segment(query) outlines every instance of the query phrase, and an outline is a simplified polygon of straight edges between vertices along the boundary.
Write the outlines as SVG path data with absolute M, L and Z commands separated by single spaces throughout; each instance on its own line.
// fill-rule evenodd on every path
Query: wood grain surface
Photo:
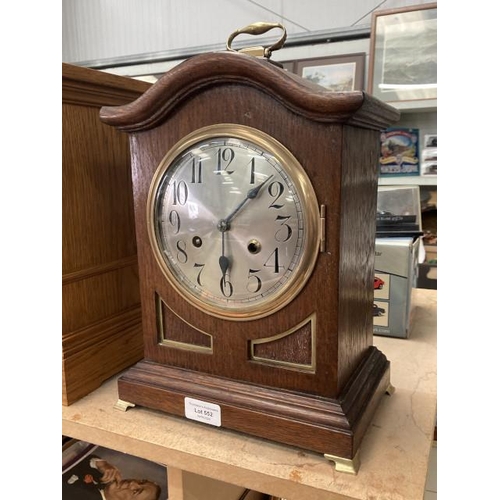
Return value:
M 62 351 L 63 403 L 69 405 L 98 387 L 103 381 L 139 360 L 143 354 L 140 299 L 138 279 L 129 146 L 127 136 L 103 124 L 99 118 L 100 106 L 123 104 L 135 99 L 149 88 L 149 84 L 63 63 L 62 70 L 62 284 Z

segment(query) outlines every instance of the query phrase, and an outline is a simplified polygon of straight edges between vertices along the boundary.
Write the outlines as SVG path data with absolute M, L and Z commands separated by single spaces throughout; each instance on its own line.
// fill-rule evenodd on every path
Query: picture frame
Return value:
M 294 61 L 293 72 L 322 86 L 330 90 L 337 92 L 345 92 L 364 89 L 365 65 L 366 53 L 357 53 L 353 54 L 348 54 L 298 60 Z M 287 62 L 289 70 L 291 62 Z
M 293 61 L 289 61 L 279 62 L 283 69 L 290 72 L 295 73 L 295 61 L 291 60 Z
M 372 12 L 369 61 L 368 80 L 367 90 L 370 94 L 385 102 L 390 102 L 437 99 L 437 3 L 430 3 L 416 6 Z
M 416 176 L 420 175 L 420 157 L 419 128 L 396 127 L 390 127 L 381 132 L 380 137 L 380 146 L 379 173 L 380 177 L 397 176 Z

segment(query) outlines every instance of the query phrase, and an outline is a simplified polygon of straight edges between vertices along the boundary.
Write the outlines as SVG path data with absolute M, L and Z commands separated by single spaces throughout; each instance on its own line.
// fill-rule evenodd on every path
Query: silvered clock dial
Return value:
M 319 213 L 317 200 L 310 181 L 298 161 L 282 144 L 261 131 L 241 125 L 221 124 L 196 130 L 173 147 L 162 160 L 154 176 L 148 198 L 148 232 L 156 258 L 167 279 L 182 296 L 196 307 L 214 316 L 237 320 L 248 320 L 268 315 L 289 303 L 304 286 L 315 264 L 319 242 Z

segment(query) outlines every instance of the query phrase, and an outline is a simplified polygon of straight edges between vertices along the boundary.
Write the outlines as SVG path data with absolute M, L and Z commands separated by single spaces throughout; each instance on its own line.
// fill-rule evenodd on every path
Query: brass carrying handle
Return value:
M 241 34 L 260 35 L 274 28 L 280 28 L 283 32 L 282 37 L 274 44 L 268 47 L 253 47 L 239 50 L 242 52 L 250 53 L 253 55 L 262 55 L 269 59 L 273 51 L 278 50 L 283 47 L 287 36 L 285 27 L 282 24 L 278 23 L 257 22 L 237 30 L 230 35 L 227 41 L 226 48 L 228 51 L 239 52 L 231 48 L 231 44 L 236 37 Z

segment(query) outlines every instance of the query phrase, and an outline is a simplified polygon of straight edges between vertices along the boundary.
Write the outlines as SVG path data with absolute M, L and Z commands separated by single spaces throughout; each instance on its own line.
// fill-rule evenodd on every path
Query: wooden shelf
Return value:
M 424 112 L 435 112 L 437 109 L 437 99 L 429 99 L 425 100 L 420 100 L 408 101 L 394 102 L 388 103 L 397 109 L 402 113 L 411 112 L 411 113 Z
M 437 176 L 409 176 L 407 177 L 379 177 L 378 184 L 382 186 L 393 185 L 407 185 L 430 186 L 437 186 Z
M 434 435 L 436 408 L 436 308 L 437 292 L 433 290 L 414 289 L 412 300 L 414 314 L 409 340 L 374 336 L 374 344 L 391 360 L 391 382 L 395 389 L 395 393 L 382 399 L 360 448 L 360 468 L 357 476 L 335 471 L 333 464 L 317 454 L 172 416 L 160 412 L 138 407 L 123 411 L 114 408 L 117 398 L 116 377 L 109 380 L 99 389 L 68 407 L 62 406 L 62 432 L 66 435 L 167 465 L 169 484 L 169 500 L 187 500 L 182 485 L 192 473 L 291 500 L 310 498 L 317 500 L 344 500 L 348 498 L 364 500 L 372 498 L 421 500 L 424 493 L 428 459 Z M 206 500 L 212 500 L 207 490 Z

